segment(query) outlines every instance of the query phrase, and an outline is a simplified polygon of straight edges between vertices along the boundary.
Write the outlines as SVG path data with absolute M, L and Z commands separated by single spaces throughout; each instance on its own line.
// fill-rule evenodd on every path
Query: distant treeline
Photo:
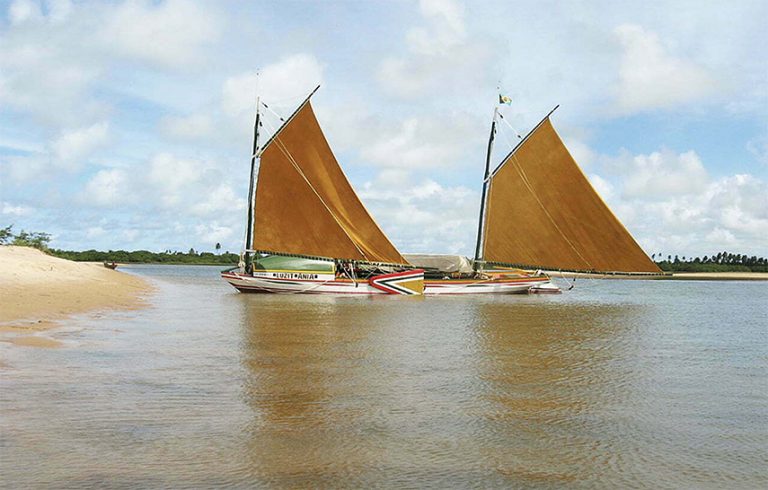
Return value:
M 664 258 L 662 254 L 652 254 L 652 258 L 662 270 L 672 272 L 768 272 L 768 259 L 761 257 L 742 254 L 734 254 L 727 252 L 722 252 L 712 256 L 696 257 L 676 256 L 667 255 L 666 260 L 655 260 Z
M 115 251 L 110 250 L 105 252 L 96 250 L 78 251 L 69 251 L 49 248 L 48 245 L 51 239 L 50 234 L 39 232 L 29 232 L 22 230 L 17 234 L 13 232 L 13 224 L 4 228 L 0 228 L 0 245 L 9 245 L 33 247 L 54 256 L 75 261 L 101 262 L 106 261 L 124 263 L 153 263 L 176 264 L 217 265 L 236 265 L 239 259 L 239 255 L 227 252 L 214 254 L 210 252 L 197 252 L 191 248 L 187 253 L 176 251 L 166 250 L 165 252 L 157 253 L 144 250 L 132 251 L 119 250 Z M 216 250 L 220 250 L 221 246 L 218 242 L 215 246 Z
M 188 252 L 179 252 L 167 251 L 159 253 L 144 250 L 132 251 L 117 250 L 101 251 L 94 250 L 80 251 L 70 251 L 54 249 L 50 249 L 46 252 L 57 257 L 75 261 L 101 262 L 105 261 L 123 263 L 149 263 L 172 264 L 219 265 L 236 265 L 239 259 L 237 254 L 226 252 L 219 254 L 208 252 L 197 252 L 192 249 Z
M 49 248 L 50 235 L 46 233 L 22 231 L 14 235 L 12 225 L 0 229 L 0 245 L 14 245 L 35 247 L 54 256 L 75 261 L 135 263 L 145 263 L 219 265 L 236 265 L 240 256 L 229 252 L 220 253 L 198 252 L 191 248 L 187 253 L 169 250 L 159 253 L 144 250 L 132 251 L 117 250 L 104 252 L 95 250 L 79 251 L 68 251 Z M 742 254 L 734 254 L 724 251 L 711 256 L 698 257 L 674 256 L 655 253 L 650 256 L 663 271 L 674 272 L 768 272 L 768 258 Z M 217 243 L 214 248 L 220 251 L 221 245 Z

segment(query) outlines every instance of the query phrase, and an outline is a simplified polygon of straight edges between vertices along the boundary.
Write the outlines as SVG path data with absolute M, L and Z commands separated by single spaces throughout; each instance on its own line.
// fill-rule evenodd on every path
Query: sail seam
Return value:
M 517 155 L 511 155 L 510 160 L 514 163 L 514 167 L 520 176 L 522 181 L 546 215 L 555 228 L 572 249 L 590 269 L 594 269 L 590 261 L 585 258 L 561 229 L 534 191 L 524 171 L 518 162 Z
M 345 234 L 360 254 L 368 261 L 368 256 L 364 253 L 357 243 L 350 235 L 347 231 L 345 226 L 341 222 L 336 215 L 323 199 L 304 173 L 294 158 L 290 153 L 282 142 L 279 136 L 274 139 L 274 140 L 280 150 L 288 159 L 299 174 L 308 185 Z

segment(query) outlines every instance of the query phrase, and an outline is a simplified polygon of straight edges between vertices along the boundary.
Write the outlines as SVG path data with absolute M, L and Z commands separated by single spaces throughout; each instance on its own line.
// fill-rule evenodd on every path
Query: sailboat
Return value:
M 549 114 L 491 173 L 490 164 L 498 114 L 495 110 L 488 147 L 475 258 L 474 262 L 460 256 L 401 254 L 373 220 L 354 191 L 335 158 L 314 113 L 310 100 L 318 86 L 264 144 L 259 146 L 260 102 L 257 106 L 251 167 L 245 246 L 238 267 L 222 272 L 222 278 L 241 292 L 378 295 L 504 294 L 560 291 L 540 269 L 619 273 L 658 273 L 657 269 L 594 191 L 549 123 Z M 627 253 L 631 258 L 617 261 L 610 257 Z
M 632 277 L 662 275 L 661 271 L 642 249 L 593 188 L 553 127 L 550 117 L 559 106 L 555 106 L 491 171 L 490 165 L 493 143 L 500 112 L 495 108 L 488 146 L 474 264 L 476 268 L 509 268 L 534 269 L 550 272 L 570 272 Z
M 533 286 L 548 282 L 548 278 L 542 274 L 482 275 L 470 268 L 448 271 L 428 266 L 430 280 L 425 280 L 425 269 L 413 265 L 396 248 L 378 226 L 357 196 L 336 160 L 317 120 L 310 101 L 318 86 L 262 146 L 259 142 L 261 101 L 257 103 L 250 177 L 248 215 L 244 250 L 237 268 L 221 272 L 222 278 L 241 292 L 374 295 L 385 294 L 417 295 L 422 294 L 523 293 Z

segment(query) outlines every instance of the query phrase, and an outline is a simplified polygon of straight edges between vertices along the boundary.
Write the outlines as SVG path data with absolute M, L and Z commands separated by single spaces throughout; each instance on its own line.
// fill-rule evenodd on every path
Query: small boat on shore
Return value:
M 109 262 L 108 261 L 104 261 L 103 264 L 104 267 L 110 269 L 115 270 L 118 266 L 118 264 L 117 263 L 113 261 Z

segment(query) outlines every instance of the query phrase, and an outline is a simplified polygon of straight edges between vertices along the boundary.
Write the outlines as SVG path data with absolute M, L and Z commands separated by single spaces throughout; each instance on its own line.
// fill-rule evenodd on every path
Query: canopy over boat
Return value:
M 448 273 L 455 273 L 470 274 L 474 271 L 471 261 L 466 257 L 459 255 L 433 254 L 404 254 L 403 257 L 411 264 L 416 267 L 426 269 L 435 269 L 441 272 Z
M 408 263 L 376 224 L 355 193 L 333 154 L 315 116 L 308 98 L 260 150 L 260 160 L 255 197 L 252 249 L 271 252 L 404 265 Z
M 661 272 L 640 247 L 595 191 L 557 134 L 548 116 L 532 130 L 487 178 L 488 192 L 481 232 L 480 258 L 486 262 L 549 270 L 584 271 L 610 273 L 632 273 L 657 274 Z

